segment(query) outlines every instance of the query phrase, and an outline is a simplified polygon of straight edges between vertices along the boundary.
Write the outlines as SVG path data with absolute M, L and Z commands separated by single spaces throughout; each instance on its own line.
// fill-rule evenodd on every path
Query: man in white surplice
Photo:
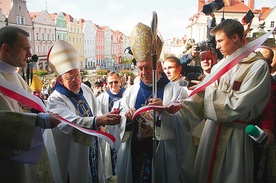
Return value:
M 114 71 L 108 73 L 106 77 L 107 87 L 107 91 L 102 93 L 96 98 L 99 103 L 101 107 L 101 112 L 104 114 L 109 112 L 113 110 L 114 103 L 119 103 L 125 89 L 121 87 L 120 77 L 119 74 Z M 116 180 L 116 175 L 117 155 L 119 148 L 121 144 L 120 137 L 118 132 L 116 126 L 112 125 L 107 125 L 101 129 L 113 135 L 116 139 L 116 141 L 113 147 L 109 147 L 111 146 L 106 142 L 104 140 L 100 140 L 100 143 L 102 143 L 103 152 L 103 156 L 105 161 L 105 174 L 107 178 L 108 176 L 110 180 Z M 119 104 L 117 104 L 116 109 L 117 107 L 120 111 Z
M 56 112 L 62 117 L 75 124 L 84 128 L 96 130 L 105 125 L 115 125 L 120 123 L 120 115 L 111 112 L 102 115 L 100 108 L 90 88 L 81 82 L 81 77 L 79 67 L 79 57 L 75 48 L 67 42 L 59 40 L 61 41 L 56 42 L 49 54 L 49 65 L 58 75 L 55 91 L 50 96 L 47 102 L 47 106 L 50 111 Z M 58 127 L 51 132 L 45 133 L 46 142 L 46 146 L 49 153 L 56 180 L 58 182 L 93 182 L 102 183 L 105 181 L 104 166 L 104 160 L 101 151 L 101 145 L 98 141 L 98 137 L 90 136 L 82 132 L 63 122 Z
M 270 82 L 269 69 L 262 55 L 259 53 L 252 52 L 208 87 L 203 91 L 184 101 L 180 110 L 174 116 L 183 116 L 183 123 L 189 124 L 192 127 L 196 125 L 196 118 L 203 119 L 207 119 L 203 130 L 194 165 L 191 182 L 214 182 L 218 183 L 222 182 L 226 183 L 239 182 L 253 182 L 254 177 L 253 173 L 254 163 L 252 144 L 250 137 L 245 132 L 245 127 L 249 124 L 255 124 L 258 117 L 262 112 L 268 101 L 270 90 Z M 232 55 L 243 46 L 243 39 L 244 29 L 241 23 L 236 20 L 228 19 L 220 23 L 215 28 L 211 30 L 211 34 L 215 35 L 217 47 L 225 57 Z M 223 59 L 212 68 L 215 69 L 226 60 Z M 165 124 L 161 123 L 161 128 L 166 128 Z
M 38 114 L 30 112 L 31 107 L 10 97 L 10 96 L 0 93 L 0 182 L 38 182 L 42 180 L 49 182 L 55 182 L 50 168 L 48 155 L 47 155 L 43 141 L 43 133 L 45 128 L 54 128 L 60 121 L 54 114 L 48 113 L 40 113 Z M 5 81 L 11 85 L 15 85 L 21 89 L 25 90 L 31 94 L 32 92 L 29 86 L 20 75 L 16 72 L 18 67 L 25 67 L 28 59 L 31 55 L 31 46 L 28 33 L 20 28 L 11 26 L 7 26 L 0 29 L 0 77 L 2 81 L 0 86 L 3 86 L 3 82 Z
M 131 34 L 131 48 L 135 59 L 136 59 L 139 72 L 140 82 L 128 88 L 127 88 L 121 100 L 121 105 L 123 108 L 122 115 L 126 117 L 122 120 L 121 129 L 122 144 L 118 153 L 118 157 L 117 172 L 118 182 L 126 183 L 131 182 L 151 182 L 152 169 L 151 165 L 153 148 L 152 143 L 153 132 L 152 127 L 152 111 L 146 112 L 138 116 L 132 121 L 132 117 L 135 111 L 141 107 L 155 101 L 152 96 L 152 86 L 153 82 L 152 78 L 151 45 L 151 31 L 149 27 L 139 22 L 132 31 Z M 166 140 L 160 139 L 159 138 L 156 156 L 157 157 L 156 176 L 157 182 L 181 182 L 183 178 L 183 174 L 181 168 L 181 161 L 183 161 L 190 139 L 190 133 L 182 123 L 177 119 L 173 119 L 179 122 L 170 124 L 171 136 L 166 138 Z M 157 62 L 157 97 L 162 98 L 165 105 L 173 100 L 180 100 L 186 98 L 187 94 L 185 90 L 177 84 L 170 82 L 166 75 L 163 72 L 161 63 Z M 166 116 L 159 116 L 157 120 L 157 125 L 160 125 L 160 122 L 174 120 L 168 115 Z M 157 46 L 157 55 L 160 56 L 162 46 L 162 42 L 158 37 Z M 179 143 L 180 138 L 188 142 L 185 144 L 182 140 L 182 144 Z M 169 149 L 169 151 L 165 151 L 164 149 Z

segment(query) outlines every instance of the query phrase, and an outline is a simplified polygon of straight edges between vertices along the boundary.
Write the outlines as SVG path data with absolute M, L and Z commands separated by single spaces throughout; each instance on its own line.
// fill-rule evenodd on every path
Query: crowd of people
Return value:
M 153 72 L 154 65 L 152 54 L 152 33 L 150 27 L 140 22 L 133 29 L 130 36 L 132 54 L 137 62 L 138 74 L 135 78 L 112 71 L 102 78 L 98 78 L 92 85 L 89 81 L 83 81 L 79 67 L 79 56 L 75 48 L 67 42 L 60 40 L 55 43 L 48 55 L 49 66 L 58 76 L 50 82 L 49 87 L 43 91 L 43 82 L 35 75 L 29 87 L 16 71 L 18 67 L 25 67 L 27 59 L 31 56 L 28 33 L 19 28 L 7 26 L 0 29 L 0 81 L 8 84 L 2 85 L 16 91 L 12 93 L 0 89 L 0 182 L 87 182 L 100 183 L 109 182 L 128 183 L 169 182 L 270 182 L 275 181 L 275 168 L 271 162 L 273 154 L 275 127 L 275 97 L 276 91 L 275 70 L 276 66 L 273 49 L 263 46 L 245 56 L 233 68 L 229 69 L 219 78 L 194 95 L 189 96 L 213 71 L 220 68 L 222 63 L 244 46 L 244 26 L 237 20 L 227 19 L 210 29 L 210 33 L 216 41 L 216 45 L 199 51 L 197 43 L 191 44 L 190 50 L 180 58 L 170 54 L 161 61 L 160 57 L 163 44 L 159 36 L 155 40 L 157 57 L 156 72 Z M 267 138 L 263 145 L 257 144 L 244 130 L 248 124 L 258 125 L 267 134 Z M 107 133 L 116 138 L 115 144 L 109 144 L 104 137 Z M 141 112 L 136 116 L 136 111 L 147 106 L 159 106 Z M 91 135 L 76 127 L 93 131 L 100 136 Z M 33 97 L 39 97 L 43 103 L 33 102 Z M 45 111 L 38 110 L 36 103 L 45 107 Z M 179 106 L 169 105 L 174 100 Z M 156 97 L 152 92 L 156 84 Z M 23 92 L 29 93 L 24 97 L 20 97 Z M 262 163 L 264 152 L 267 160 Z M 223 58 L 217 56 L 218 51 L 222 54 Z M 153 74 L 157 74 L 155 84 Z

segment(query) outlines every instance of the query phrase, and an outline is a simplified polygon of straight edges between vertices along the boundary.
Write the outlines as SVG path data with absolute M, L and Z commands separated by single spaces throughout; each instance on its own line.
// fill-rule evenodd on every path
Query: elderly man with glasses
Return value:
M 55 91 L 51 94 L 48 100 L 47 106 L 50 111 L 58 113 L 62 117 L 78 126 L 88 129 L 97 130 L 106 125 L 115 125 L 120 123 L 120 116 L 114 112 L 109 112 L 102 115 L 100 107 L 94 96 L 92 91 L 89 87 L 82 83 L 79 67 L 79 57 L 77 52 L 73 46 L 64 41 L 57 41 L 49 53 L 49 65 L 58 75 Z M 104 157 L 102 157 L 101 144 L 98 137 L 90 136 L 74 128 L 66 123 L 62 122 L 54 131 L 46 133 L 46 145 L 49 153 L 53 171 L 55 174 L 56 182 L 104 182 Z

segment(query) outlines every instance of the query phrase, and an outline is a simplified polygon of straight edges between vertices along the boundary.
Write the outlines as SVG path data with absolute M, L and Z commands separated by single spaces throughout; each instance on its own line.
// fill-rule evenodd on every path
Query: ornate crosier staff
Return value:
M 151 25 L 152 41 L 152 55 L 151 53 L 152 58 L 152 62 L 153 70 L 152 69 L 153 85 L 152 90 L 153 98 L 156 98 L 157 96 L 157 72 L 156 74 L 157 66 L 157 49 L 156 51 L 157 45 L 157 14 L 154 10 L 153 15 L 153 17 Z M 153 150 L 152 169 L 152 183 L 155 183 L 155 172 L 156 162 L 155 164 L 156 158 L 156 138 L 155 134 L 156 116 L 156 112 L 154 109 L 153 114 Z

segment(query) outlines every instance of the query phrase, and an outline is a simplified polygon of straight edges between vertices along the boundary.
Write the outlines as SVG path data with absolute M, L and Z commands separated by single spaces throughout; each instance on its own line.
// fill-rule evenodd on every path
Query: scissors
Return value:
M 122 110 L 121 106 L 121 102 L 119 102 L 118 108 L 114 108 L 114 110 L 116 114 L 120 114 L 120 113 Z

